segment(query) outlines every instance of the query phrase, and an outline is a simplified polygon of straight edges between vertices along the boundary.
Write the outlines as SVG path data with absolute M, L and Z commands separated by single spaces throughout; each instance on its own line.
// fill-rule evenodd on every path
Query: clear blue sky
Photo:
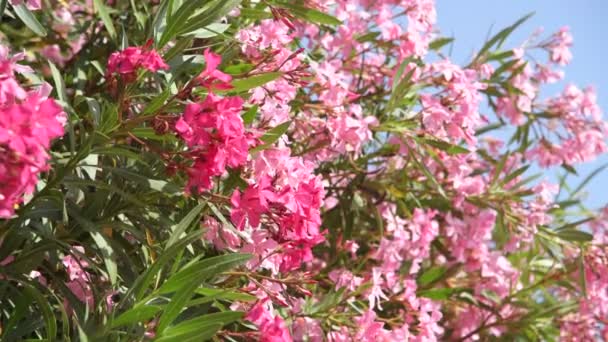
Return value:
M 488 31 L 492 28 L 492 34 L 509 25 L 527 13 L 534 11 L 535 15 L 514 34 L 509 46 L 516 46 L 538 27 L 543 27 L 547 35 L 565 25 L 569 26 L 574 37 L 573 56 L 572 63 L 565 68 L 565 81 L 576 84 L 581 87 L 588 85 L 595 85 L 598 95 L 598 101 L 604 114 L 604 118 L 608 120 L 608 70 L 607 66 L 608 44 L 608 23 L 606 19 L 608 12 L 608 0 L 457 0 L 436 0 L 439 27 L 443 36 L 453 36 L 456 40 L 453 47 L 452 59 L 462 65 L 481 46 L 488 35 Z M 589 184 L 584 202 L 593 208 L 608 204 L 608 171 L 603 171 Z M 576 186 L 584 177 L 598 167 L 608 162 L 608 156 L 603 156 L 599 161 L 578 166 L 580 178 L 571 178 L 569 184 Z M 554 93 L 562 89 L 563 83 L 549 89 Z M 555 171 L 551 170 L 547 178 L 554 180 Z

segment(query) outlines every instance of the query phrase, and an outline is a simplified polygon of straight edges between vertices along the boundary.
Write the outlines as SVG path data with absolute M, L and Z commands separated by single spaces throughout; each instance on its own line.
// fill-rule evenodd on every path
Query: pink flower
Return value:
M 129 47 L 121 51 L 112 53 L 109 58 L 106 74 L 106 77 L 109 77 L 116 73 L 121 75 L 129 82 L 134 81 L 137 71 L 142 68 L 152 72 L 156 72 L 159 70 L 168 70 L 169 67 L 155 50 L 151 49 L 151 41 L 142 47 Z
M 92 279 L 88 272 L 84 268 L 89 266 L 86 260 L 82 259 L 79 255 L 84 253 L 84 248 L 80 246 L 72 247 L 78 254 L 65 256 L 62 261 L 68 275 L 69 281 L 65 284 L 79 300 L 92 308 L 94 304 L 94 298 L 91 283 Z
M 186 143 L 190 149 L 187 152 L 194 161 L 188 170 L 189 179 L 186 191 L 194 190 L 200 192 L 210 189 L 212 185 L 212 178 L 221 175 L 226 171 L 226 167 L 235 168 L 243 166 L 248 161 L 249 147 L 255 140 L 251 134 L 246 133 L 240 114 L 243 103 L 242 99 L 238 97 L 219 98 L 210 92 L 202 103 L 187 103 L 184 113 L 177 121 L 174 128 L 176 132 Z
M 63 125 L 65 121 L 65 114 L 55 101 L 46 97 L 50 91 L 50 87 L 46 84 L 34 91 L 24 94 L 24 98 L 4 97 L 5 102 L 0 101 L 0 152 L 0 184 L 4 185 L 0 189 L 0 218 L 9 218 L 14 212 L 15 206 L 23 201 L 23 195 L 32 193 L 37 182 L 39 173 L 47 170 L 49 156 L 47 152 L 52 140 L 63 135 Z M 18 86 L 13 75 L 9 73 L 1 82 L 5 85 L 9 83 Z M 14 66 L 6 62 L 1 63 L 5 71 L 12 72 Z M 10 79 L 14 81 L 7 82 Z
M 9 0 L 12 5 L 19 5 L 23 3 L 25 1 L 26 7 L 30 10 L 39 10 L 42 8 L 41 4 L 41 0 Z
M 573 39 L 570 33 L 569 27 L 565 26 L 552 36 L 552 41 L 548 45 L 548 49 L 550 56 L 551 61 L 557 64 L 561 65 L 565 65 L 569 64 L 572 58 L 572 55 L 570 51 L 570 47 L 572 46 Z
M 221 56 L 211 52 L 209 48 L 204 51 L 204 56 L 206 63 L 205 69 L 196 79 L 200 85 L 209 89 L 215 89 L 224 90 L 231 89 L 230 81 L 233 80 L 231 76 L 220 71 L 216 69 L 221 63 Z
M 312 342 L 320 342 L 324 341 L 323 335 L 323 331 L 320 324 L 317 320 L 307 317 L 297 318 L 292 325 L 294 341 L 301 342 L 305 341 Z
M 369 342 L 381 341 L 385 331 L 383 328 L 384 324 L 376 321 L 376 315 L 374 311 L 370 309 L 370 310 L 364 312 L 364 314 L 360 317 L 355 318 L 355 322 L 357 325 L 356 341 Z
M 250 321 L 256 325 L 260 332 L 260 342 L 291 342 L 292 338 L 283 319 L 278 315 L 273 317 L 267 304 L 267 300 L 263 300 L 255 304 L 244 318 Z

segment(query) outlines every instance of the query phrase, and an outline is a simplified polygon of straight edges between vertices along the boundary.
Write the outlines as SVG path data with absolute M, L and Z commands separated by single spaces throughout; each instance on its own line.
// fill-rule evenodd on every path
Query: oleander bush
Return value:
M 335 341 L 595 341 L 608 337 L 608 209 L 592 210 L 583 205 L 585 186 L 602 168 L 575 183 L 576 167 L 605 153 L 608 125 L 602 120 L 594 89 L 569 85 L 552 95 L 544 86 L 562 80 L 573 40 L 567 27 L 555 33 L 534 32 L 522 43 L 508 37 L 532 16 L 528 15 L 490 36 L 464 66 L 449 60 L 453 39 L 439 33 L 433 0 L 158 0 L 1 0 L 0 39 L 0 332 L 2 341 Z

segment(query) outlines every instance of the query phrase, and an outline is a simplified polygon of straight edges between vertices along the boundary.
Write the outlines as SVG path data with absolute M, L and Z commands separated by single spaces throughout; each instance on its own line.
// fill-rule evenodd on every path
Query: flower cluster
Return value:
M 198 192 L 209 190 L 212 186 L 212 178 L 224 174 L 226 167 L 236 168 L 245 164 L 248 157 L 248 148 L 253 139 L 251 135 L 246 134 L 240 114 L 244 102 L 238 97 L 219 98 L 210 92 L 202 103 L 192 103 L 187 105 L 183 115 L 179 119 L 175 125 L 175 129 L 179 136 L 185 141 L 189 148 L 188 153 L 194 162 L 188 171 L 189 177 L 188 190 L 194 189 Z
M 144 69 L 152 72 L 156 72 L 159 70 L 167 70 L 169 67 L 158 53 L 158 52 L 151 48 L 151 40 L 144 47 L 128 47 L 122 51 L 116 52 L 110 55 L 107 66 L 106 77 L 110 77 L 115 74 L 119 74 L 127 83 L 135 81 L 138 71 L 143 68 Z
M 37 89 L 25 90 L 16 78 L 16 73 L 32 72 L 28 67 L 16 63 L 24 57 L 19 54 L 10 57 L 7 47 L 0 46 L 0 117 L 2 117 L 0 124 L 0 182 L 3 186 L 0 190 L 0 217 L 6 218 L 12 216 L 16 205 L 22 204 L 24 194 L 31 194 L 36 186 L 39 174 L 48 170 L 49 155 L 47 151 L 51 144 L 52 140 L 63 135 L 63 128 L 66 118 L 62 108 L 52 99 L 48 97 L 52 88 L 47 84 L 43 84 Z

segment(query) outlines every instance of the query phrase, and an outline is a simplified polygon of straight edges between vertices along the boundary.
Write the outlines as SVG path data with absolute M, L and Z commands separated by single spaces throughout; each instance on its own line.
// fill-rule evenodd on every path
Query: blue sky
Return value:
M 574 45 L 572 49 L 574 57 L 571 64 L 564 69 L 566 75 L 565 81 L 580 86 L 595 85 L 598 95 L 598 101 L 604 113 L 604 118 L 608 119 L 608 72 L 606 66 L 606 56 L 608 52 L 608 25 L 605 21 L 608 13 L 608 0 L 538 0 L 534 1 L 524 0 L 436 0 L 439 27 L 443 36 L 453 36 L 455 40 L 451 57 L 456 63 L 463 64 L 482 45 L 490 29 L 492 34 L 509 25 L 527 13 L 534 11 L 535 15 L 514 34 L 508 46 L 516 46 L 538 27 L 543 27 L 547 35 L 565 25 L 569 26 L 574 37 Z M 602 206 L 608 203 L 608 171 L 603 171 L 588 186 L 584 202 L 593 208 Z M 608 156 L 603 156 L 598 161 L 578 166 L 580 178 L 571 178 L 569 184 L 576 186 L 588 174 L 598 167 L 608 162 Z M 560 91 L 563 87 L 564 83 L 550 88 L 552 94 Z M 556 171 L 550 170 L 546 176 L 550 179 L 555 179 Z

